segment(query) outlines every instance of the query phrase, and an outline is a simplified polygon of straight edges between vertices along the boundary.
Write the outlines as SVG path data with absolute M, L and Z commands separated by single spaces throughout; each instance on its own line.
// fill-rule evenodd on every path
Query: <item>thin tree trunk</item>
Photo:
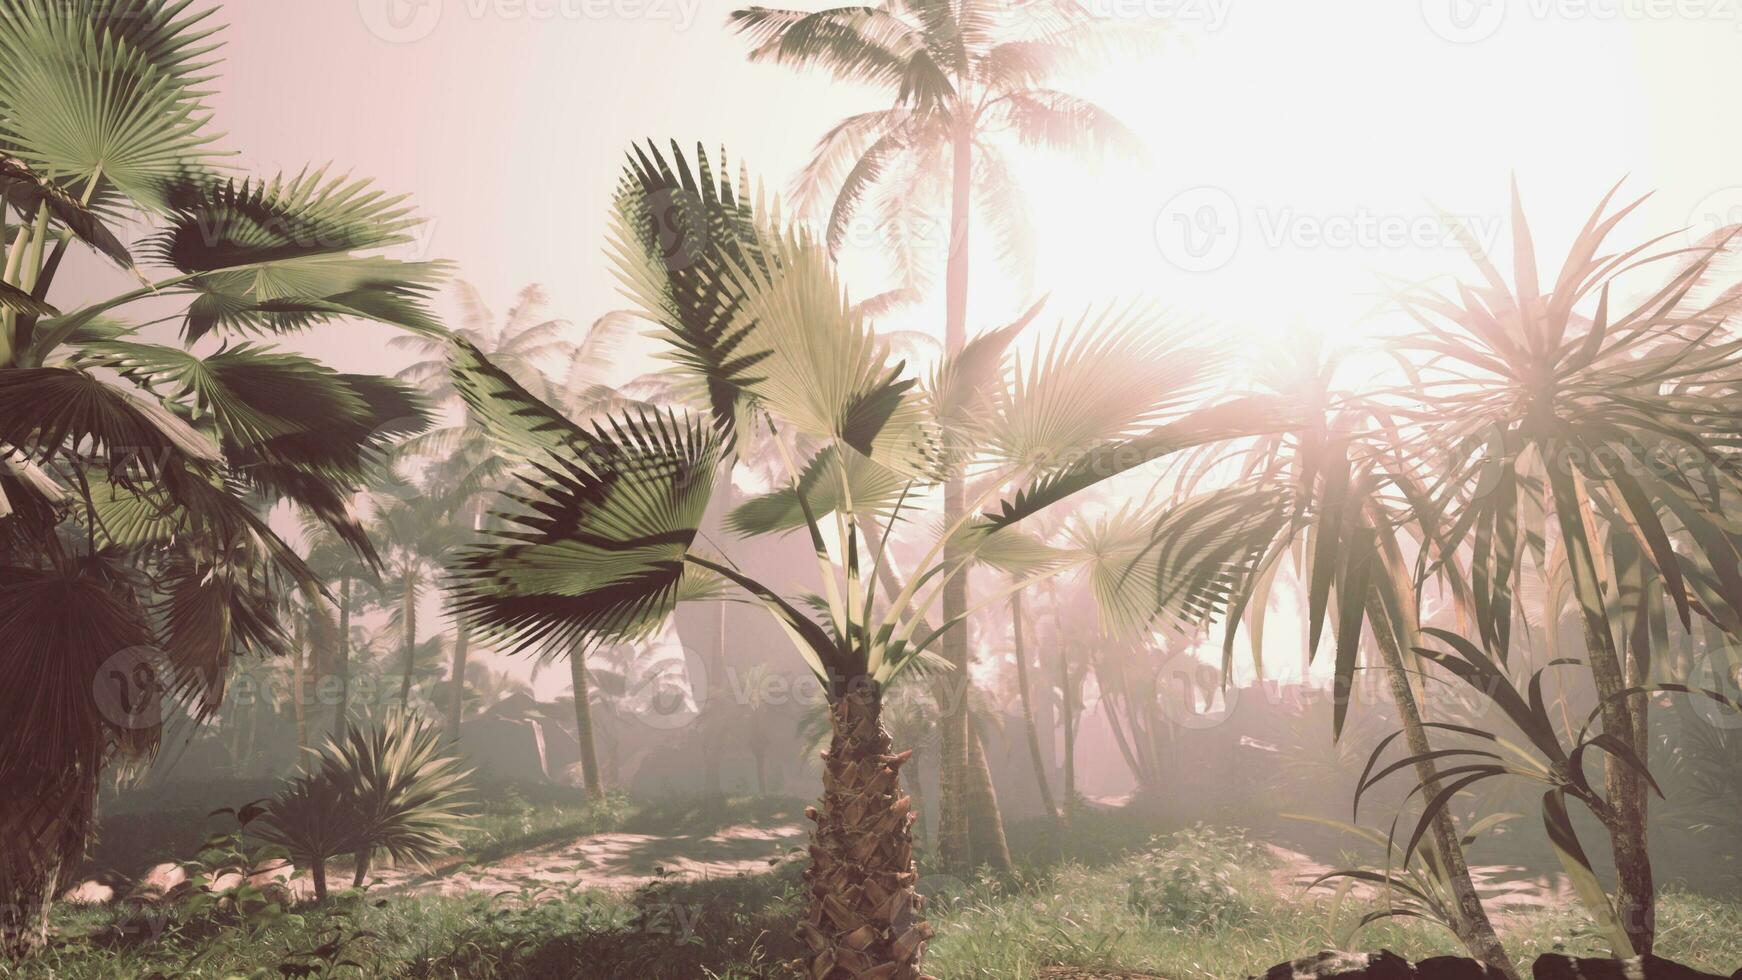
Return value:
M 1008 873 L 1013 867 L 982 736 L 978 731 L 972 731 L 969 738 L 968 793 L 967 801 L 970 825 L 970 847 L 975 868 L 988 867 L 997 872 Z
M 1031 697 L 1027 668 L 1027 651 L 1024 637 L 1025 623 L 1020 590 L 1011 597 L 1013 625 L 1013 649 L 1016 667 L 1016 677 L 1030 755 L 1042 802 L 1048 816 L 1056 822 L 1059 816 L 1045 768 Z
M 328 896 L 325 860 L 321 857 L 317 856 L 311 859 L 311 875 L 315 898 L 317 902 L 325 902 Z
M 416 595 L 414 585 L 414 573 L 408 562 L 403 576 L 402 620 L 404 647 L 403 655 L 404 659 L 400 703 L 409 708 L 415 660 L 416 634 L 417 630 L 416 617 Z
M 863 677 L 830 707 L 832 739 L 824 760 L 823 799 L 805 812 L 814 822 L 811 866 L 804 872 L 810 897 L 809 914 L 799 923 L 800 938 L 809 946 L 805 975 L 813 980 L 843 980 L 871 976 L 886 980 L 919 980 L 921 959 L 932 929 L 921 918 L 925 900 L 916 893 L 912 835 L 912 799 L 900 790 L 900 770 L 912 753 L 892 754 L 891 739 L 881 724 L 881 693 Z
M 1064 751 L 1063 766 L 1064 779 L 1061 818 L 1067 824 L 1076 811 L 1078 795 L 1075 762 L 1076 722 L 1076 699 L 1068 656 L 1062 644 L 1062 623 L 1059 631 L 1061 639 L 1058 645 L 1063 718 Z
M 1511 980 L 1518 980 L 1519 974 L 1494 930 L 1472 881 L 1459 832 L 1448 807 L 1442 807 L 1431 824 L 1431 837 L 1452 888 L 1457 905 L 1457 936 L 1474 957 L 1500 971 Z M 1368 598 L 1369 623 L 1386 665 L 1386 675 L 1411 754 L 1418 757 L 1432 751 L 1397 636 L 1382 600 L 1376 590 L 1370 590 Z M 1442 789 L 1437 768 L 1432 759 L 1425 759 L 1414 766 L 1426 800 L 1435 798 Z
M 703 727 L 702 751 L 704 794 L 711 796 L 722 795 L 721 739 L 717 734 L 709 732 L 708 728 L 719 726 L 721 721 L 718 714 L 724 709 L 719 699 L 715 699 L 708 704 L 701 706 L 701 715 L 697 720 Z M 716 636 L 710 652 L 711 663 L 707 667 L 714 677 L 724 676 L 724 669 L 726 634 L 726 602 L 720 602 L 717 609 Z
M 941 637 L 940 655 L 954 667 L 952 682 L 963 686 L 962 696 L 946 700 L 941 732 L 938 855 L 943 867 L 959 871 L 966 870 L 971 858 L 969 825 L 966 805 L 969 727 L 966 685 L 971 683 L 968 671 L 968 638 L 965 617 L 968 606 L 968 584 L 965 570 L 946 580 L 941 598 L 943 622 L 959 622 Z M 965 345 L 969 271 L 968 258 L 972 183 L 972 132 L 965 124 L 955 136 L 952 158 L 951 221 L 946 270 L 945 356 L 955 355 Z M 947 481 L 944 490 L 944 526 L 953 527 L 965 510 L 965 486 L 958 476 Z M 943 557 L 946 568 L 956 569 L 961 558 L 957 548 L 946 544 Z
M 464 619 L 459 619 L 456 624 L 456 635 L 451 667 L 451 684 L 448 711 L 448 728 L 450 741 L 455 745 L 459 745 L 463 721 L 465 690 L 465 675 L 469 650 L 469 633 Z
M 579 647 L 571 652 L 570 659 L 578 737 L 584 786 L 588 802 L 596 802 L 602 800 L 604 796 L 595 745 L 590 709 L 590 687 L 588 683 L 586 662 L 584 653 Z
M 351 604 L 352 578 L 347 574 L 341 578 L 338 617 L 337 673 L 340 681 L 337 701 L 335 707 L 333 730 L 337 738 L 343 739 L 349 732 L 348 707 L 350 685 L 349 636 Z
M 1603 730 L 1631 744 L 1642 734 L 1644 717 L 1636 721 L 1630 700 L 1638 701 L 1639 715 L 1644 715 L 1644 697 L 1630 699 L 1619 696 L 1627 687 L 1627 677 L 1610 628 L 1587 527 L 1572 474 L 1552 465 L 1548 471 L 1556 516 L 1567 555 L 1574 594 L 1579 605 L 1590 669 L 1600 701 Z M 1617 915 L 1638 956 L 1653 950 L 1655 927 L 1655 884 L 1647 844 L 1648 816 L 1645 779 L 1610 753 L 1605 754 L 1605 794 L 1614 813 L 1606 823 L 1617 873 Z M 1543 453 L 1545 459 L 1564 460 L 1552 447 Z
M 305 759 L 310 745 L 305 693 L 307 684 L 307 672 L 305 666 L 305 643 L 309 642 L 313 632 L 307 628 L 307 618 L 298 618 L 292 645 L 293 711 L 297 742 L 297 760 L 299 764 Z

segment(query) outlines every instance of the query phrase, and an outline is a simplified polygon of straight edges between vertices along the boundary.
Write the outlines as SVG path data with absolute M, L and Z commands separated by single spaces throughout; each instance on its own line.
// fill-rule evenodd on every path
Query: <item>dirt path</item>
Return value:
M 1520 866 L 1489 865 L 1471 867 L 1472 879 L 1486 906 L 1492 913 L 1501 914 L 1566 906 L 1576 901 L 1565 875 L 1532 875 Z M 1280 895 L 1297 897 L 1309 883 L 1332 868 L 1295 851 L 1273 845 L 1266 845 L 1275 860 L 1274 886 Z M 1373 897 L 1378 891 L 1377 886 L 1359 883 L 1350 890 L 1355 897 L 1365 899 Z M 1334 892 L 1335 882 L 1320 886 L 1314 893 L 1328 896 Z
M 577 886 L 629 890 L 663 878 L 707 878 L 761 872 L 806 842 L 806 829 L 793 821 L 761 825 L 750 823 L 729 826 L 707 834 L 654 835 L 610 832 L 542 846 L 487 864 L 452 863 L 431 873 L 391 868 L 369 877 L 372 892 L 383 894 L 519 893 Z

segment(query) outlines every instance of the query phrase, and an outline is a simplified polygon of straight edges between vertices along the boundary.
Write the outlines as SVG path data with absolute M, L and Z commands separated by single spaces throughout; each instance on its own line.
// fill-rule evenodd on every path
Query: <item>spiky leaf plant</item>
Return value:
M 1653 638 L 1666 632 L 1666 606 L 1686 629 L 1697 614 L 1733 634 L 1742 628 L 1742 539 L 1729 512 L 1741 489 L 1735 414 L 1721 409 L 1742 381 L 1742 343 L 1733 336 L 1739 290 L 1712 293 L 1708 281 L 1715 261 L 1729 250 L 1734 228 L 1695 246 L 1665 245 L 1668 235 L 1634 246 L 1610 249 L 1608 235 L 1640 202 L 1611 211 L 1611 190 L 1580 230 L 1552 282 L 1540 276 L 1534 241 L 1515 187 L 1513 195 L 1511 281 L 1479 247 L 1466 242 L 1481 279 L 1446 293 L 1411 287 L 1400 298 L 1421 328 L 1395 343 L 1414 376 L 1398 418 L 1408 428 L 1407 453 L 1436 475 L 1417 511 L 1441 539 L 1429 561 L 1466 554 L 1477 643 L 1504 665 L 1509 650 L 1519 582 L 1528 568 L 1569 585 L 1583 630 L 1588 668 L 1603 706 L 1603 731 L 1643 759 L 1648 746 L 1648 699 L 1621 695 L 1650 681 Z M 1609 754 L 1605 779 L 1615 818 L 1606 825 L 1619 875 L 1618 912 L 1636 954 L 1652 951 L 1655 887 L 1646 843 L 1648 783 L 1643 774 Z M 1643 282 L 1640 302 L 1622 300 Z

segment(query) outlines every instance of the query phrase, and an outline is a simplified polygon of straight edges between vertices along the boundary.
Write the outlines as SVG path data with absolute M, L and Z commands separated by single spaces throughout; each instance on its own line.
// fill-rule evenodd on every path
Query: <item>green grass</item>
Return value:
M 770 874 L 696 882 L 661 882 L 632 895 L 573 889 L 491 900 L 480 896 L 400 898 L 378 904 L 357 895 L 254 927 L 217 914 L 117 932 L 127 920 L 115 911 L 56 910 L 58 940 L 51 950 L 21 968 L 0 968 L 0 978 L 79 980 L 116 977 L 278 977 L 281 963 L 308 964 L 294 954 L 339 935 L 370 934 L 345 947 L 367 972 L 347 967 L 327 975 L 459 980 L 474 978 L 573 978 L 613 976 L 758 980 L 780 976 L 778 964 L 799 954 L 790 927 L 801 907 L 799 864 L 789 862 Z M 1203 830 L 1149 852 L 1114 856 L 1111 842 L 1129 839 L 1134 827 L 1112 816 L 1081 829 L 1091 854 L 1059 863 L 1028 860 L 1017 879 L 962 882 L 926 874 L 921 887 L 937 894 L 930 915 L 939 932 L 925 966 L 942 980 L 1027 980 L 1048 964 L 1142 970 L 1178 980 L 1228 980 L 1317 949 L 1337 946 L 1362 910 L 1350 901 L 1331 922 L 1331 898 L 1275 886 L 1279 874 L 1232 834 Z M 1742 964 L 1742 903 L 1670 890 L 1660 901 L 1660 954 L 1725 974 Z M 1499 928 L 1520 961 L 1554 949 L 1595 956 L 1600 948 L 1576 911 L 1506 915 Z M 1460 952 L 1449 935 L 1424 923 L 1379 926 L 1362 934 L 1360 948 L 1389 948 L 1412 958 Z M 746 802 L 715 801 L 627 813 L 623 822 L 694 827 L 740 813 Z M 777 811 L 789 802 L 759 804 Z

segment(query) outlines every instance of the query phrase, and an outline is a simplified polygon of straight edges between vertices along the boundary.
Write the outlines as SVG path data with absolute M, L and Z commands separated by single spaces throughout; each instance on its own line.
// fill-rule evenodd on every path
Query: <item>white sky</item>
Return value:
M 1681 228 L 1722 210 L 1742 220 L 1742 141 L 1730 106 L 1742 84 L 1742 20 L 1737 0 L 1345 0 L 1089 0 L 1095 10 L 1141 18 L 1172 12 L 1179 40 L 1163 58 L 1111 68 L 1070 88 L 1110 106 L 1148 142 L 1149 160 L 1094 170 L 1042 157 L 1025 162 L 1041 242 L 1037 290 L 1051 290 L 1056 317 L 1097 301 L 1151 294 L 1222 329 L 1248 332 L 1256 351 L 1273 332 L 1308 328 L 1344 334 L 1372 307 L 1376 272 L 1412 277 L 1468 271 L 1454 247 L 1430 240 L 1396 244 L 1373 236 L 1407 233 L 1437 205 L 1494 234 L 1503 227 L 1508 177 L 1516 172 L 1548 268 L 1608 185 L 1629 174 L 1628 190 L 1657 194 L 1619 234 L 1626 238 Z M 824 128 L 844 114 L 880 104 L 875 94 L 744 60 L 745 42 L 723 29 L 730 3 L 710 0 L 234 0 L 220 5 L 228 49 L 214 108 L 243 164 L 264 171 L 329 161 L 410 195 L 430 221 L 419 256 L 450 258 L 500 312 L 527 282 L 549 287 L 552 313 L 582 323 L 618 304 L 602 248 L 607 208 L 627 146 L 645 137 L 725 147 L 777 190 L 784 187 Z M 325 330 L 295 344 L 349 370 L 396 370 L 384 329 Z M 1009 284 L 978 266 L 971 320 L 993 326 L 1026 304 Z M 1190 272 L 1182 230 L 1220 229 L 1216 269 Z M 845 262 L 855 295 L 884 289 L 870 255 Z M 927 306 L 898 325 L 922 327 L 941 318 Z

